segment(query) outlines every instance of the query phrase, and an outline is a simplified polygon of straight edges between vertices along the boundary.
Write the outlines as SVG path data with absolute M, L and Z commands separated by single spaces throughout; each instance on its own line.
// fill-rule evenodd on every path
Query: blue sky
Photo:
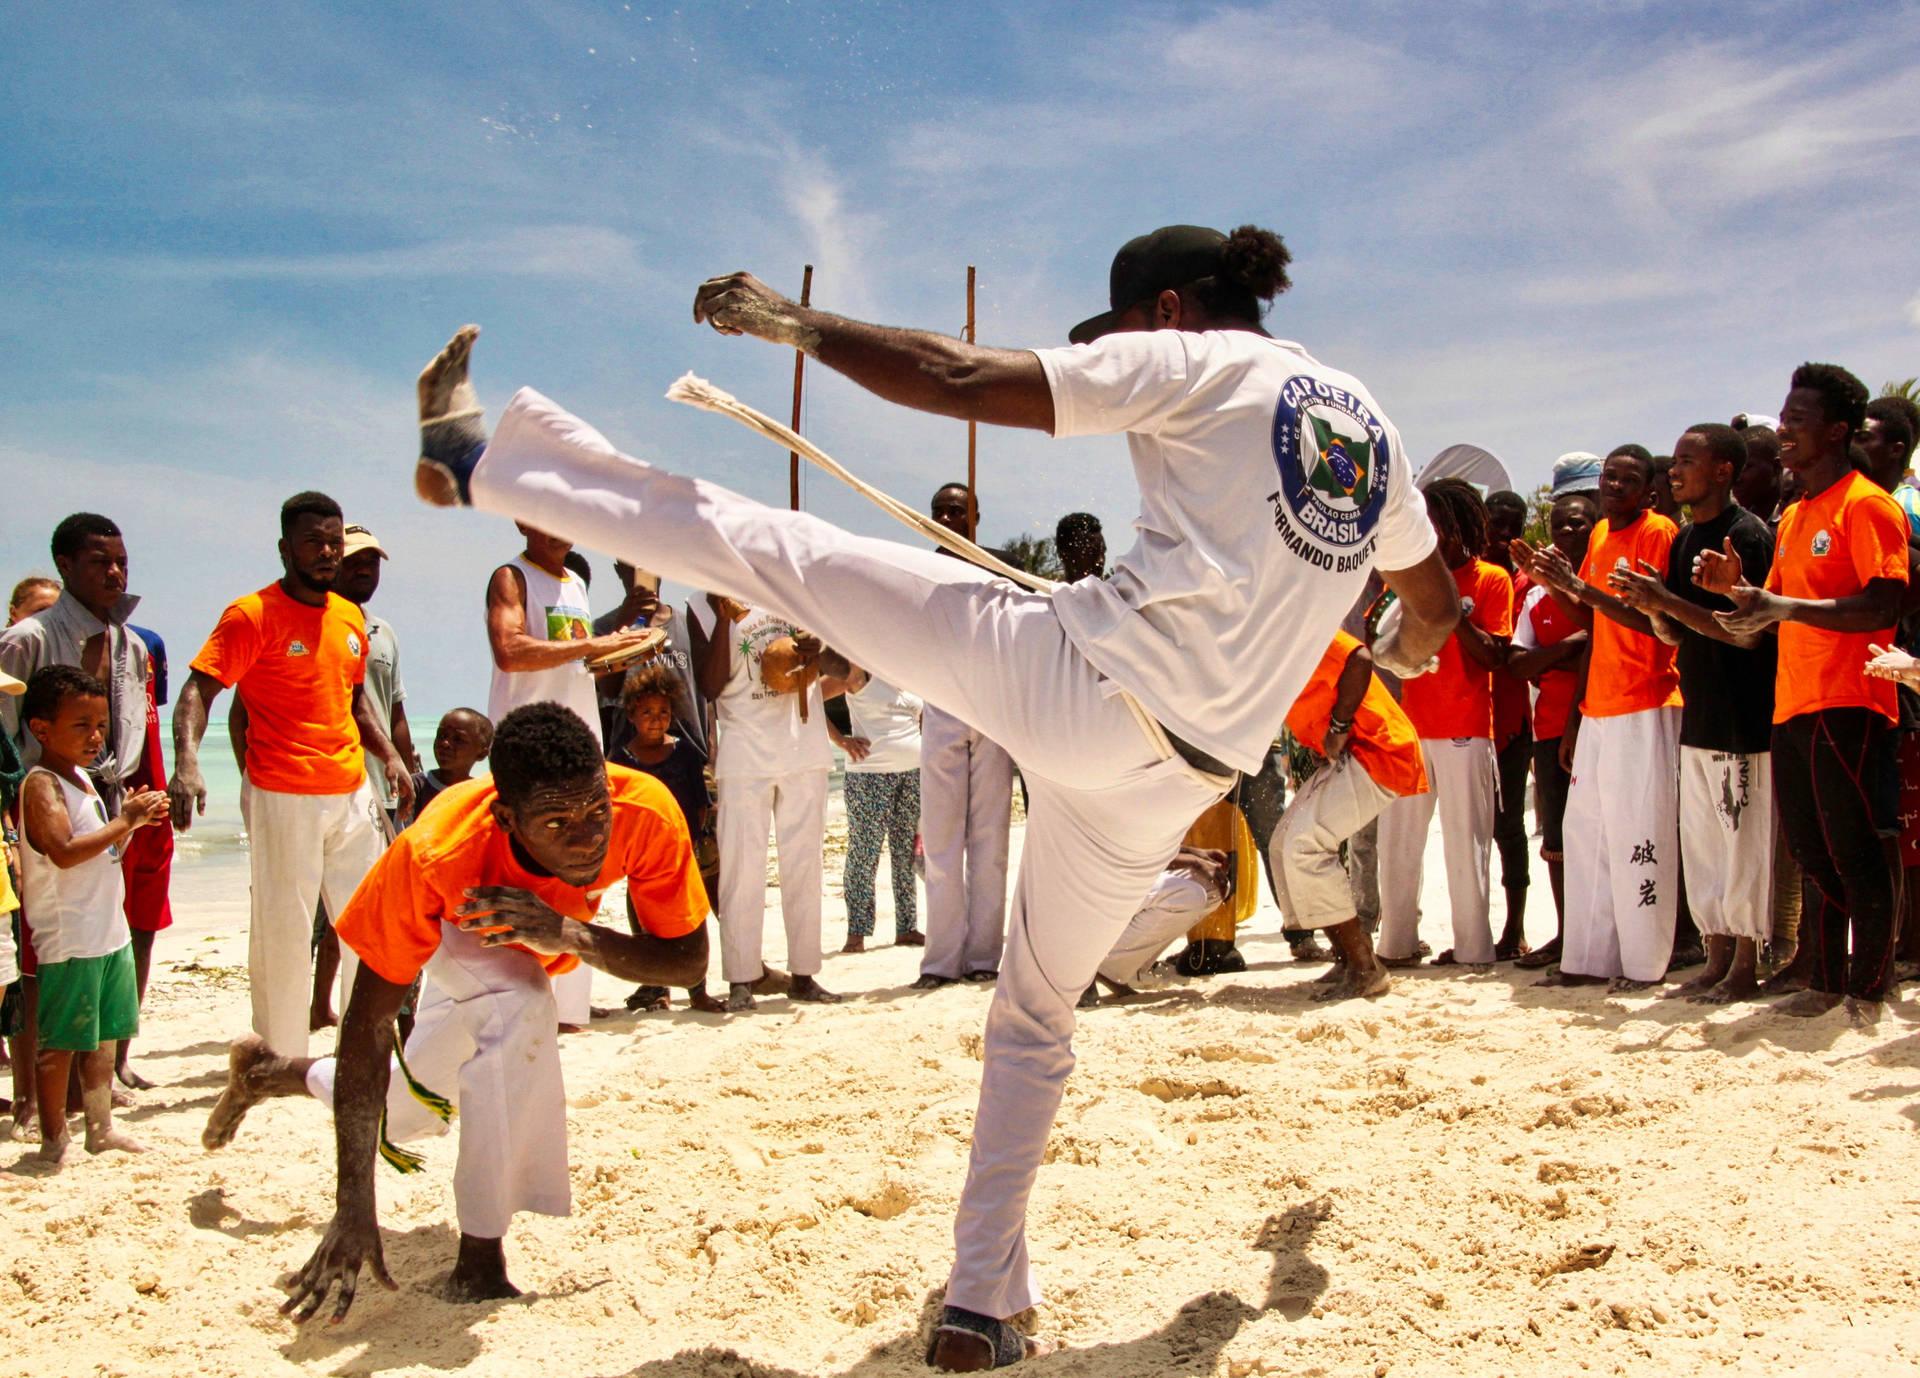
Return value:
M 482 595 L 489 570 L 518 549 L 505 522 L 420 508 L 409 493 L 413 374 L 455 325 L 482 322 L 478 380 L 490 408 L 526 382 L 570 405 L 630 451 L 784 503 L 785 456 L 741 429 L 661 400 L 667 383 L 690 368 L 776 415 L 788 408 L 792 355 L 692 327 L 692 288 L 707 275 L 746 266 L 790 291 L 812 261 L 817 304 L 894 323 L 958 329 L 967 263 L 979 265 L 982 341 L 1049 344 L 1103 303 L 1107 261 L 1122 240 L 1164 222 L 1263 223 L 1285 234 L 1297 262 L 1269 327 L 1367 380 L 1419 459 L 1460 440 L 1487 445 L 1528 485 L 1562 452 L 1637 440 L 1663 450 L 1688 422 L 1777 407 L 1790 368 L 1807 357 L 1843 361 L 1871 384 L 1919 373 L 1920 9 L 1912 5 L 1020 5 L 575 3 L 528 5 L 41 5 L 10 8 L 0 113 L 1 581 L 44 567 L 52 522 L 80 506 L 109 512 L 128 530 L 144 617 L 187 660 L 227 599 L 275 577 L 275 509 L 288 492 L 317 485 L 379 533 L 395 556 L 377 604 L 401 629 L 411 698 L 423 709 L 485 700 Z M 1097 511 L 1118 546 L 1135 506 L 1122 444 L 982 433 L 983 533 L 1046 532 L 1065 510 Z M 892 409 L 812 369 L 804 429 L 863 475 L 916 504 L 965 467 L 965 428 Z M 824 479 L 807 480 L 808 506 L 865 533 L 891 534 L 886 520 Z M 615 596 L 603 557 L 597 608 Z

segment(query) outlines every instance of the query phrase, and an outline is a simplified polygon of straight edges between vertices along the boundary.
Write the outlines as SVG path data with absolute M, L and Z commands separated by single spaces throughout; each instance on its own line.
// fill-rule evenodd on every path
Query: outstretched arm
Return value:
M 337 1161 L 336 1213 L 314 1254 L 298 1274 L 282 1312 L 303 1323 L 316 1316 L 337 1282 L 339 1295 L 330 1322 L 341 1322 L 352 1305 L 360 1269 L 364 1263 L 388 1290 L 398 1290 L 385 1265 L 375 1202 L 374 1170 L 382 1116 L 387 1096 L 395 1019 L 409 987 L 387 981 L 363 962 L 358 970 L 341 1027 L 337 1059 L 334 1112 Z
M 1371 649 L 1374 661 L 1389 672 L 1406 678 L 1421 673 L 1461 620 L 1461 606 L 1456 582 L 1436 549 L 1416 565 L 1400 571 L 1380 570 L 1383 579 L 1398 597 L 1401 612 L 1397 626 L 1380 637 Z
M 1038 359 L 1030 352 L 987 348 L 930 332 L 872 325 L 804 307 L 776 293 L 748 272 L 738 272 L 707 280 L 697 291 L 693 312 L 695 322 L 709 322 L 720 334 L 751 335 L 801 350 L 884 399 L 916 410 L 966 420 L 1053 432 L 1053 397 Z

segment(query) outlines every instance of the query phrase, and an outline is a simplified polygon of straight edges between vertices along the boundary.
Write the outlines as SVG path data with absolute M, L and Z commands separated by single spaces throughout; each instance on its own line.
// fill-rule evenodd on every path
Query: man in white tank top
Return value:
M 564 564 L 573 543 L 516 522 L 526 542 L 523 553 L 494 571 L 487 590 L 486 619 L 493 667 L 487 713 L 496 727 L 512 709 L 540 701 L 556 702 L 574 711 L 599 737 L 599 720 L 594 679 L 583 662 L 629 646 L 643 637 L 644 631 L 626 629 L 595 637 L 585 582 Z M 583 1028 L 590 1019 L 591 970 L 582 964 L 553 981 L 561 1026 Z
M 419 378 L 422 448 L 415 489 L 431 503 L 472 503 L 647 563 L 664 576 L 779 611 L 873 673 L 970 723 L 1009 751 L 1032 790 L 1024 858 L 984 1042 L 982 1091 L 955 1231 L 956 1260 L 929 1360 L 946 1369 L 978 1369 L 1018 1361 L 1031 1346 L 1006 1320 L 1037 1301 L 1024 1231 L 1025 1212 L 1073 1057 L 1074 1005 L 1164 872 L 1192 820 L 1261 760 L 1371 568 L 1381 568 L 1401 611 L 1374 646 L 1375 659 L 1400 674 L 1422 667 L 1456 626 L 1460 606 L 1397 433 L 1362 383 L 1262 329 L 1263 305 L 1287 285 L 1285 246 L 1270 231 L 1171 226 L 1126 245 L 1110 271 L 1110 311 L 1075 328 L 1073 349 L 1005 350 L 837 317 L 785 299 L 745 272 L 712 279 L 697 290 L 694 320 L 802 350 L 885 399 L 935 414 L 1068 436 L 1126 433 L 1141 502 L 1136 545 L 1116 560 L 1112 577 L 1031 593 L 955 559 L 847 533 L 807 514 L 771 510 L 718 487 L 621 454 L 593 428 L 530 389 L 520 391 L 489 438 L 467 370 L 477 327 L 464 328 Z

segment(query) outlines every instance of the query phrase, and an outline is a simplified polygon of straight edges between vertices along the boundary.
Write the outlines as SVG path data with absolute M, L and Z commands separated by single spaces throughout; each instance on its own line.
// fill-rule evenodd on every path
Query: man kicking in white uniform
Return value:
M 1260 328 L 1263 304 L 1287 286 L 1285 246 L 1271 232 L 1173 226 L 1129 243 L 1110 273 L 1111 310 L 1074 329 L 1075 348 L 1015 352 L 844 319 L 788 301 L 746 273 L 709 280 L 697 291 L 694 319 L 803 350 L 888 400 L 938 414 L 1071 436 L 1126 431 L 1143 500 L 1138 545 L 1115 562 L 1112 576 L 1037 594 L 926 550 L 850 535 L 808 514 L 782 512 L 620 454 L 592 428 L 531 389 L 516 395 L 489 441 L 467 370 L 476 328 L 464 328 L 419 378 L 423 454 L 415 484 L 426 500 L 510 514 L 594 548 L 638 558 L 669 577 L 784 613 L 875 674 L 950 711 L 1007 749 L 1031 787 L 1027 839 L 999 980 L 987 1023 L 981 1097 L 956 1225 L 956 1260 L 929 1360 L 964 1371 L 1014 1362 L 1034 1348 L 1004 1320 L 1037 1302 L 1023 1226 L 1026 1206 L 1072 1059 L 1073 1007 L 1172 858 L 1192 820 L 1261 759 L 1371 567 L 1380 566 L 1404 613 L 1375 646 L 1376 661 L 1403 674 L 1426 664 L 1458 620 L 1459 604 L 1397 434 L 1362 385 Z
M 379 859 L 336 921 L 336 932 L 361 962 L 343 1020 L 337 1058 L 280 1057 L 257 1037 L 233 1045 L 227 1088 L 211 1114 L 202 1142 L 212 1150 L 229 1143 L 247 1111 L 264 1098 L 309 1095 L 334 1110 L 338 1158 L 337 1213 L 281 1310 L 304 1322 L 319 1311 L 338 1282 L 335 1322 L 347 1314 L 363 1262 L 388 1289 L 372 1183 L 377 1153 L 403 1172 L 421 1161 L 395 1142 L 443 1132 L 456 1106 L 461 1130 L 453 1183 L 461 1240 L 448 1292 L 459 1301 L 512 1296 L 501 1240 L 517 1211 L 563 1216 L 570 1212 L 565 1106 L 552 978 L 584 962 L 629 982 L 687 986 L 707 969 L 706 900 L 683 815 L 665 785 L 650 776 L 602 761 L 596 733 L 572 710 L 546 701 L 508 712 L 493 739 L 491 776 L 452 785 Z M 423 990 L 403 1061 L 391 1058 L 394 1019 L 414 977 L 424 971 Z M 624 878 L 634 933 L 591 923 L 606 889 Z

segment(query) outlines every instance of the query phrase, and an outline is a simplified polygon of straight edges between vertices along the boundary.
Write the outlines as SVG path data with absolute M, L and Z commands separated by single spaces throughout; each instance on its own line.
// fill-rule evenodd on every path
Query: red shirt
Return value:
M 1546 671 L 1536 680 L 1537 694 L 1533 707 L 1533 734 L 1536 741 L 1553 740 L 1563 736 L 1577 697 L 1578 675 L 1574 668 L 1562 667 Z M 1538 648 L 1558 644 L 1581 630 L 1580 626 L 1545 589 L 1534 586 L 1529 593 L 1537 594 L 1521 615 L 1520 623 L 1524 631 L 1517 631 L 1516 640 L 1523 640 Z
M 1503 670 L 1497 670 L 1493 677 L 1494 703 L 1494 742 L 1502 748 L 1529 727 L 1530 695 L 1526 679 Z M 1525 574 L 1514 574 L 1512 603 L 1514 620 L 1516 625 L 1528 591 L 1534 586 Z

